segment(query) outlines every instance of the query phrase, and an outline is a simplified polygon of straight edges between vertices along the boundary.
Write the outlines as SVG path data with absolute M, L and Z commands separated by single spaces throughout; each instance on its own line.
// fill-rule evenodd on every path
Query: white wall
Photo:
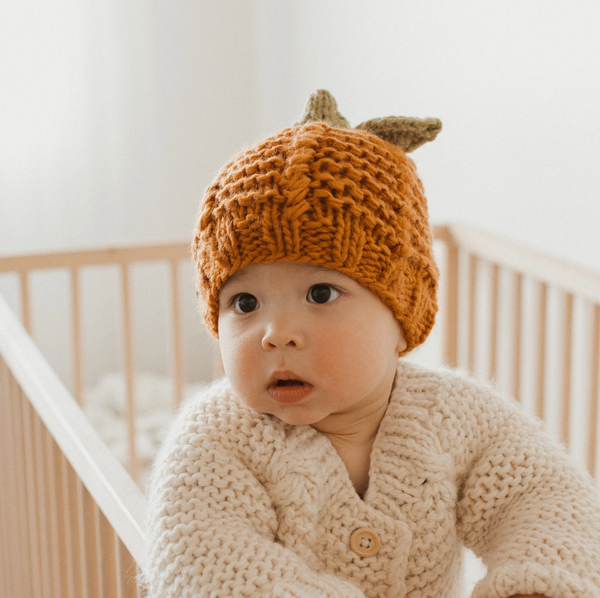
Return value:
M 121 2 L 117 0 L 27 0 L 15 3 L 4 3 L 0 14 L 0 108 L 0 254 L 162 239 L 188 239 L 200 195 L 222 161 L 238 150 L 240 140 L 254 136 L 256 112 L 252 15 L 252 4 L 244 2 L 194 2 L 173 4 L 162 0 L 143 2 Z
M 414 154 L 429 197 L 433 221 L 466 221 L 488 228 L 600 271 L 600 244 L 595 230 L 600 222 L 600 111 L 597 106 L 600 95 L 600 5 L 594 0 L 543 2 L 455 0 L 447 3 L 388 0 L 271 0 L 173 3 L 162 0 L 139 2 L 57 0 L 50 5 L 39 0 L 3 4 L 0 22 L 0 254 L 127 241 L 188 238 L 200 194 L 221 163 L 239 148 L 294 121 L 301 114 L 307 94 L 319 87 L 331 89 L 350 122 L 391 114 L 441 117 L 445 128 L 437 140 Z
M 409 2 L 404 0 L 298 0 L 286 3 L 275 0 L 257 0 L 260 81 L 259 128 L 264 133 L 283 127 L 301 115 L 305 97 L 317 87 L 331 90 L 342 112 L 354 125 L 369 118 L 395 114 L 440 117 L 445 128 L 435 142 L 422 147 L 413 154 L 426 189 L 433 222 L 466 221 L 600 271 L 600 111 L 597 106 L 600 95 L 600 4 L 594 0 L 480 2 L 471 0 Z

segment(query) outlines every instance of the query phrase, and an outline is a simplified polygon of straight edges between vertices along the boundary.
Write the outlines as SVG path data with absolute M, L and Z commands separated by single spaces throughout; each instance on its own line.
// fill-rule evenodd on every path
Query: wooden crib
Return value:
M 0 259 L 0 276 L 10 277 L 14 288 L 12 305 L 0 295 L 0 595 L 15 597 L 130 597 L 143 595 L 136 583 L 136 571 L 143 558 L 145 500 L 139 484 L 138 440 L 136 436 L 136 355 L 141 345 L 136 336 L 136 307 L 132 298 L 132 275 L 140 264 L 159 264 L 168 315 L 164 323 L 165 359 L 172 384 L 172 411 L 182 401 L 189 363 L 198 347 L 203 346 L 204 372 L 220 372 L 215 348 L 200 332 L 199 320 L 191 323 L 184 311 L 195 302 L 187 243 L 7 257 Z M 444 364 L 462 368 L 482 379 L 489 380 L 521 402 L 526 410 L 546 420 L 552 434 L 567 445 L 575 460 L 596 477 L 600 354 L 600 276 L 468 227 L 454 225 L 435 227 L 436 251 L 441 271 L 440 314 L 431 338 L 408 359 L 435 366 Z M 81 313 L 87 272 L 110 266 L 116 282 L 120 320 L 120 341 L 127 402 L 127 468 L 123 467 L 102 440 L 84 413 L 85 357 L 85 321 L 94 315 Z M 46 339 L 44 352 L 36 336 L 36 307 L 32 297 L 32 280 L 39 272 L 60 271 L 65 283 L 64 307 L 68 312 L 69 375 L 60 376 L 50 364 L 56 352 Z

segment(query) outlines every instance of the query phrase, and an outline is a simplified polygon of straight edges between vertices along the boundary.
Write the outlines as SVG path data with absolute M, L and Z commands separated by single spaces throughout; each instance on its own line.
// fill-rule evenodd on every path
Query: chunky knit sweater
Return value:
M 354 490 L 345 466 L 330 441 L 311 426 L 290 426 L 270 415 L 259 414 L 236 401 L 225 378 L 212 384 L 206 391 L 184 404 L 156 462 L 149 491 L 148 557 L 143 579 L 152 598 L 193 597 L 345 598 L 374 597 L 446 598 L 461 596 L 461 546 L 470 547 L 487 564 L 488 574 L 475 588 L 473 597 L 492 598 L 537 593 L 553 598 L 600 598 L 600 506 L 590 479 L 572 465 L 564 450 L 550 441 L 541 424 L 525 417 L 516 404 L 489 387 L 452 371 L 430 371 L 400 360 L 393 390 L 372 451 L 369 486 L 363 501 Z

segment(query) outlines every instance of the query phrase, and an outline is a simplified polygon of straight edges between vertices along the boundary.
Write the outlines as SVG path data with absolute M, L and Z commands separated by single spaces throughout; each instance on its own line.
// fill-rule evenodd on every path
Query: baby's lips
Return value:
M 278 370 L 273 372 L 268 381 L 267 387 L 271 387 L 276 386 L 279 381 L 293 380 L 300 382 L 305 385 L 310 385 L 310 383 L 299 376 L 295 372 L 288 370 Z

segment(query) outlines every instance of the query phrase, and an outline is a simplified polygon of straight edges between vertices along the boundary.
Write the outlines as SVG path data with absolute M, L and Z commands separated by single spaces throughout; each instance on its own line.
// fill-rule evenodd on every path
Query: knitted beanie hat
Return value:
M 435 138 L 442 126 L 439 120 L 392 117 L 367 121 L 353 129 L 339 113 L 334 98 L 322 89 L 311 96 L 301 123 L 277 133 L 238 155 L 221 169 L 215 180 L 207 189 L 201 206 L 192 248 L 197 270 L 197 287 L 207 328 L 218 337 L 219 290 L 237 270 L 254 263 L 290 262 L 315 264 L 343 272 L 377 295 L 392 311 L 401 325 L 408 345 L 405 354 L 423 342 L 432 328 L 437 310 L 436 292 L 439 274 L 432 254 L 432 239 L 423 187 L 413 162 L 406 153 Z

